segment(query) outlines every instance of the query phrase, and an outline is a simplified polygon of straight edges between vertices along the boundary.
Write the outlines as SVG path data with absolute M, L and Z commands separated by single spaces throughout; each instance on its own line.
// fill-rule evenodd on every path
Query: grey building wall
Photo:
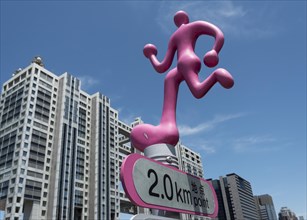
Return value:
M 226 177 L 220 177 L 219 180 L 211 180 L 213 186 L 217 194 L 219 201 L 219 206 L 220 210 L 218 214 L 218 219 L 237 220 L 245 219 L 249 219 L 258 220 L 259 217 L 254 200 L 252 191 L 251 184 L 246 180 L 234 173 L 226 175 Z
M 292 210 L 287 207 L 281 207 L 280 212 L 278 214 L 278 219 L 281 220 L 298 220 L 298 218 L 297 218 L 295 213 L 291 211 Z
M 274 205 L 273 200 L 271 196 L 267 194 L 263 195 L 254 196 L 256 206 L 260 219 L 261 220 L 277 220 L 277 217 Z

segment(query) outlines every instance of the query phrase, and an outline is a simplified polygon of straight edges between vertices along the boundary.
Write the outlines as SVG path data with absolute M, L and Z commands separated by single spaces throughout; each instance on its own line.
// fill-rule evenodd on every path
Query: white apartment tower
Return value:
M 176 145 L 176 149 L 178 160 L 179 158 L 180 169 L 192 175 L 202 178 L 204 177 L 204 173 L 203 166 L 201 160 L 201 155 L 198 153 L 194 151 L 193 151 L 181 143 L 180 142 Z
M 56 116 L 56 112 L 59 102 L 58 98 L 59 83 L 59 79 L 42 67 L 42 63 L 37 60 L 37 63 L 33 63 L 26 68 L 15 73 L 12 78 L 3 85 L 0 104 L 0 159 L 0 199 L 1 209 L 5 211 L 5 219 L 15 220 L 18 219 L 44 219 L 47 215 L 47 208 L 50 194 L 49 192 L 52 169 L 52 158 L 55 146 Z
M 110 106 L 110 99 L 98 93 L 90 95 L 80 89 L 80 80 L 67 73 L 58 77 L 43 67 L 41 59 L 36 58 L 31 65 L 15 73 L 11 79 L 4 83 L 1 94 L 0 105 L 0 210 L 4 210 L 6 220 L 32 219 L 117 219 L 120 211 L 119 191 L 118 187 L 119 183 L 118 134 L 118 112 Z

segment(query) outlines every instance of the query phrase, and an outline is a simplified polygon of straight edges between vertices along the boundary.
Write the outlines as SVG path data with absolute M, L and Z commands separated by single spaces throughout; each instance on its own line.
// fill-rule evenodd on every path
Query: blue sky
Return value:
M 184 144 L 194 150 L 201 153 L 206 178 L 217 178 L 233 172 L 250 181 L 255 195 L 270 194 L 273 198 L 277 213 L 282 206 L 287 206 L 297 214 L 306 216 L 306 62 L 306 1 L 1 1 L 0 81 L 2 85 L 16 69 L 28 66 L 34 56 L 39 55 L 43 58 L 46 68 L 59 75 L 67 71 L 83 80 L 82 88 L 90 93 L 99 91 L 111 99 L 112 106 L 120 111 L 120 118 L 126 122 L 132 122 L 135 117 L 141 116 L 146 123 L 157 124 L 160 119 L 162 104 L 164 74 L 160 75 L 155 72 L 150 63 L 143 55 L 142 50 L 145 44 L 152 43 L 157 46 L 159 60 L 164 57 L 169 37 L 176 28 L 173 22 L 173 16 L 177 10 L 185 10 L 190 16 L 190 21 L 205 20 L 219 26 L 225 36 L 225 43 L 220 54 L 220 61 L 217 67 L 226 68 L 233 76 L 236 84 L 229 91 L 217 85 L 203 98 L 198 100 L 193 97 L 184 82 L 180 88 L 177 110 L 177 122 L 180 128 L 181 139 Z M 201 58 L 213 45 L 213 39 L 209 37 L 201 37 L 196 45 L 196 52 Z M 203 65 L 200 74 L 202 80 L 215 69 L 208 69 Z

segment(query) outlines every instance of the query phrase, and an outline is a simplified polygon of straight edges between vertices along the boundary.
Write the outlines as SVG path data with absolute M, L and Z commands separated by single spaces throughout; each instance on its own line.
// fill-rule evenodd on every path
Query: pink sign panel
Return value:
M 134 204 L 138 206 L 175 212 L 212 217 L 216 217 L 218 212 L 218 205 L 216 195 L 211 183 L 201 178 L 199 178 L 183 172 L 175 168 L 167 166 L 163 164 L 138 154 L 132 154 L 127 156 L 121 167 L 121 180 L 125 191 L 128 197 Z

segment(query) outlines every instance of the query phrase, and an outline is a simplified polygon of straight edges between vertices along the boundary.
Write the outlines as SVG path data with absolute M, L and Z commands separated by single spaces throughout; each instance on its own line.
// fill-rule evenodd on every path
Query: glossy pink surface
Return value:
M 138 206 L 156 209 L 159 209 L 174 212 L 186 213 L 196 215 L 204 215 L 210 217 L 216 217 L 218 212 L 218 205 L 217 201 L 218 201 L 216 196 L 215 191 L 210 182 L 208 182 L 205 180 L 197 177 L 193 177 L 198 179 L 200 179 L 199 180 L 207 183 L 212 191 L 214 198 L 215 205 L 214 212 L 211 214 L 207 214 L 196 212 L 167 207 L 151 204 L 144 202 L 138 194 L 134 184 L 133 177 L 133 172 L 135 163 L 140 159 L 145 159 L 161 165 L 173 170 L 173 172 L 179 172 L 187 175 L 191 175 L 183 172 L 173 167 L 168 166 L 143 156 L 139 154 L 129 154 L 124 160 L 121 167 L 120 178 L 125 191 L 127 195 L 131 202 Z
M 165 78 L 164 87 L 164 100 L 161 120 L 159 125 L 155 126 L 150 124 L 141 124 L 133 128 L 131 134 L 131 141 L 134 147 L 142 151 L 148 146 L 160 143 L 169 144 L 175 146 L 179 139 L 179 134 L 176 122 L 176 108 L 178 91 L 180 83 L 185 81 L 194 97 L 199 99 L 203 97 L 211 88 L 215 83 L 219 82 L 225 88 L 231 88 L 234 83 L 232 76 L 227 70 L 220 68 L 215 70 L 202 82 L 198 79 L 198 74 L 201 68 L 201 61 L 194 51 L 196 41 L 199 36 L 204 35 L 208 35 L 215 38 L 215 42 L 212 49 L 205 54 L 203 61 L 206 66 L 213 67 L 217 65 L 219 60 L 218 55 L 224 43 L 224 36 L 220 29 L 210 23 L 203 21 L 197 21 L 189 23 L 189 19 L 187 13 L 183 11 L 178 11 L 174 17 L 174 21 L 178 29 L 174 32 L 170 38 L 167 51 L 164 59 L 160 63 L 157 58 L 157 50 L 155 46 L 151 44 L 146 44 L 143 51 L 145 56 L 149 59 L 157 72 L 162 73 L 168 70 L 172 63 L 176 50 L 177 52 L 177 66 L 168 72 Z

